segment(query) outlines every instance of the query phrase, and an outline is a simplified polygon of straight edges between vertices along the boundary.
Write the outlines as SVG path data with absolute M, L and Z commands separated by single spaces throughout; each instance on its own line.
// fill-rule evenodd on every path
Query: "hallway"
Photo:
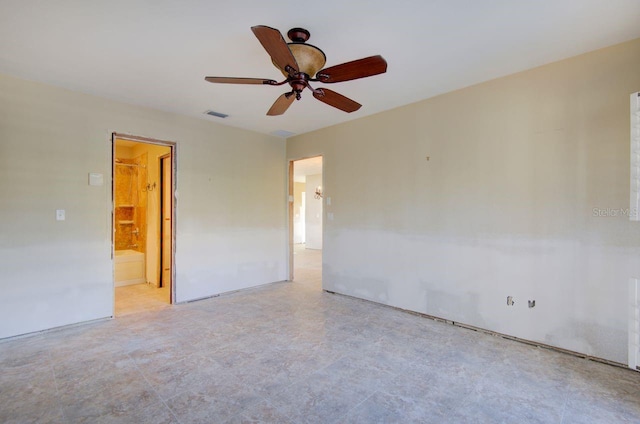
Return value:
M 308 249 L 305 248 L 305 244 L 294 244 L 294 277 L 293 282 L 302 284 L 306 286 L 311 287 L 316 290 L 322 290 L 322 250 Z

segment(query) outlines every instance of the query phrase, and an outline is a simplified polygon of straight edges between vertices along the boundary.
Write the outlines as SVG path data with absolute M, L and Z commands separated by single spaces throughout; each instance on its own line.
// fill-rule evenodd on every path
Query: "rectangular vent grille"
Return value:
M 223 118 L 227 118 L 229 115 L 218 112 L 216 112 L 211 110 L 207 110 L 205 113 L 205 114 L 216 117 Z
M 287 138 L 292 136 L 296 134 L 294 133 L 289 131 L 283 130 L 278 130 L 270 133 L 272 135 L 284 138 Z

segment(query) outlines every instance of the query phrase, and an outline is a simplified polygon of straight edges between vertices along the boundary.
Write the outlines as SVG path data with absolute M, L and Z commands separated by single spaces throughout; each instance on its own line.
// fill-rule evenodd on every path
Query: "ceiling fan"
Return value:
M 310 36 L 310 32 L 302 28 L 293 28 L 286 33 L 292 42 L 287 44 L 280 31 L 274 28 L 260 25 L 251 28 L 253 32 L 272 59 L 273 64 L 283 73 L 286 79 L 280 82 L 270 79 L 234 77 L 206 77 L 205 80 L 214 83 L 239 84 L 250 84 L 280 86 L 288 83 L 293 90 L 279 96 L 266 114 L 270 116 L 281 115 L 289 108 L 294 99 L 300 100 L 302 91 L 307 88 L 312 91 L 315 98 L 329 105 L 349 113 L 356 111 L 360 108 L 360 104 L 334 91 L 324 88 L 312 88 L 309 82 L 334 83 L 358 79 L 385 73 L 387 69 L 387 63 L 381 55 L 367 57 L 322 69 L 326 61 L 325 53 L 315 46 L 306 43 Z

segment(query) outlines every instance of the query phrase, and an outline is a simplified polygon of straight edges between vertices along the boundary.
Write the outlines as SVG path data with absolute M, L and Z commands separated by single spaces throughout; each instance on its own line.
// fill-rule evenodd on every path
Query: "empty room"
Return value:
M 103 2 L 0 0 L 0 423 L 640 423 L 640 4 L 637 0 L 337 1 L 307 4 L 288 0 L 229 2 L 196 0 Z

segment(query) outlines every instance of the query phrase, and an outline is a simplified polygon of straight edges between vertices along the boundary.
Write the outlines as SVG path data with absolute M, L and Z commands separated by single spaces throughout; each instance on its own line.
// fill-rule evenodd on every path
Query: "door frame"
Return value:
M 322 158 L 322 178 L 321 183 L 323 194 L 326 193 L 326 189 L 324 181 L 325 163 L 325 159 L 323 153 L 314 155 L 291 159 L 289 159 L 288 168 L 288 193 L 287 197 L 288 209 L 288 234 L 289 238 L 288 247 L 289 254 L 288 255 L 289 272 L 288 281 L 293 281 L 294 277 L 294 224 L 293 220 L 294 214 L 294 162 L 318 157 Z M 322 224 L 323 254 L 324 256 L 325 224 L 326 220 L 325 203 L 324 196 L 322 199 L 323 204 L 322 211 Z
M 115 294 L 115 242 L 114 231 L 116 227 L 115 218 L 115 170 L 116 148 L 116 139 L 121 139 L 136 142 L 164 146 L 170 148 L 171 165 L 171 171 L 172 177 L 171 182 L 172 204 L 171 219 L 172 217 L 171 229 L 172 233 L 171 260 L 171 275 L 170 298 L 170 304 L 176 303 L 176 269 L 175 265 L 176 243 L 176 220 L 178 204 L 176 193 L 177 187 L 177 143 L 172 141 L 151 138 L 116 132 L 111 132 L 111 163 L 112 167 L 111 174 L 111 240 L 112 274 L 113 289 Z M 112 298 L 112 316 L 115 317 L 115 295 Z
M 164 161 L 169 159 L 169 165 L 173 170 L 172 152 L 161 156 L 159 158 L 160 181 L 160 232 L 159 230 L 160 238 L 159 246 L 160 244 L 160 257 L 158 262 L 159 266 L 159 274 L 160 286 L 164 284 L 164 232 L 164 201 L 165 191 L 167 188 L 164 179 L 164 172 L 165 170 Z M 171 196 L 171 201 L 170 210 L 174 211 L 174 196 Z M 173 213 L 171 219 L 172 221 L 170 230 L 173 235 Z M 173 259 L 172 256 L 170 267 L 173 268 Z M 173 280 L 172 271 L 170 277 L 172 283 Z M 170 292 L 172 292 L 172 288 L 170 285 Z M 171 242 L 173 246 L 173 236 Z M 171 186 L 168 190 L 172 190 Z

